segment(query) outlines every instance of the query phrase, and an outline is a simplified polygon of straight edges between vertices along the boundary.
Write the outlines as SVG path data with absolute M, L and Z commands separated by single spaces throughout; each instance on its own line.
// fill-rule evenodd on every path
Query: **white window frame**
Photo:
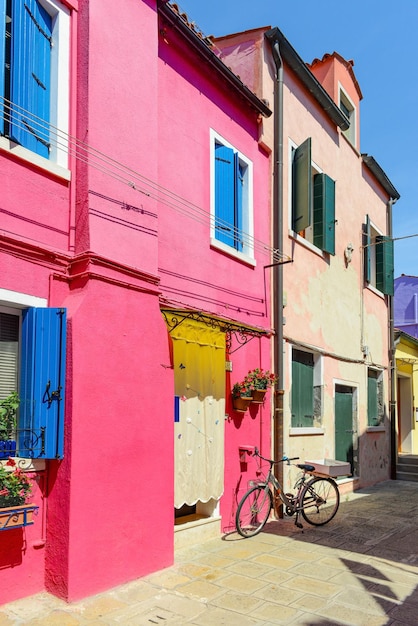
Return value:
M 22 159 L 41 167 L 69 181 L 68 162 L 69 103 L 70 57 L 70 10 L 57 0 L 38 0 L 52 18 L 52 35 L 54 42 L 51 51 L 51 91 L 50 114 L 51 151 L 48 159 L 40 156 L 30 150 L 19 145 L 5 137 L 0 137 L 0 149 L 11 152 Z
M 291 345 L 291 349 L 289 351 L 289 361 L 290 385 L 292 385 L 292 373 L 293 351 L 296 350 L 312 354 L 314 363 L 313 368 L 313 388 L 320 388 L 320 400 L 321 408 L 319 418 L 323 421 L 324 411 L 324 398 L 323 394 L 324 388 L 324 356 L 319 352 L 304 346 Z M 292 426 L 291 419 L 292 421 L 291 412 L 290 410 L 290 421 L 289 434 L 290 436 L 305 435 L 313 435 L 311 434 L 322 435 L 326 432 L 324 426 L 315 426 L 311 427 L 305 426 Z M 291 402 L 291 394 L 289 394 L 289 402 Z
M 339 82 L 339 106 L 342 111 L 346 116 L 346 109 L 348 112 L 348 118 L 350 122 L 350 127 L 346 130 L 342 131 L 344 135 L 351 144 L 356 148 L 357 126 L 357 113 L 356 108 L 353 102 L 346 92 L 343 88 Z M 344 108 L 344 111 L 341 106 L 342 104 Z
M 211 246 L 251 265 L 255 266 L 256 262 L 254 256 L 254 217 L 253 194 L 253 164 L 251 160 L 242 153 L 234 146 L 215 131 L 210 128 L 210 242 Z M 243 251 L 239 251 L 215 238 L 216 207 L 215 202 L 215 143 L 221 144 L 237 153 L 240 161 L 246 168 L 246 192 L 243 196 L 242 217 L 242 230 L 244 243 L 243 246 Z
M 305 237 L 294 231 L 292 227 L 293 219 L 293 164 L 294 152 L 300 146 L 290 139 L 289 140 L 289 157 L 288 194 L 289 198 L 288 207 L 288 235 L 315 253 L 325 259 L 325 252 L 313 244 L 313 197 L 310 209 L 310 213 L 311 225 L 305 229 Z M 313 189 L 313 178 L 315 174 L 321 174 L 325 172 L 311 159 L 311 167 L 312 187 Z
M 370 227 L 370 243 L 369 247 L 370 269 L 370 281 L 367 285 L 367 288 L 371 289 L 375 293 L 384 298 L 384 294 L 376 287 L 376 237 L 385 235 L 371 220 L 369 221 Z

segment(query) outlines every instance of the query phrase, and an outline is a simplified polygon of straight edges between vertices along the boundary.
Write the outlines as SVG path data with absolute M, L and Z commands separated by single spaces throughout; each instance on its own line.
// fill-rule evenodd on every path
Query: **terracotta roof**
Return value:
M 190 20 L 185 12 L 181 11 L 179 4 L 170 0 L 159 0 L 157 7 L 160 14 L 174 29 L 187 39 L 196 52 L 218 72 L 230 87 L 234 89 L 250 106 L 263 116 L 268 117 L 273 113 L 265 101 L 261 99 L 244 84 L 239 76 L 234 73 L 233 70 L 224 63 L 220 56 L 220 51 L 216 47 L 213 36 L 206 36 L 196 24 Z
M 190 21 L 188 16 L 181 8 L 176 2 L 166 2 L 170 7 L 184 22 L 198 37 L 204 41 L 208 47 L 212 49 L 215 47 L 214 42 L 214 36 L 212 35 L 207 36 L 203 32 L 196 24 L 194 21 Z
M 321 63 L 331 58 L 335 58 L 339 61 L 345 66 L 349 73 L 351 77 L 357 91 L 360 101 L 363 97 L 360 87 L 353 70 L 354 62 L 353 60 L 347 60 L 335 51 L 331 54 L 327 53 L 323 55 L 322 59 L 315 58 L 311 64 L 306 64 L 311 68 L 317 63 Z

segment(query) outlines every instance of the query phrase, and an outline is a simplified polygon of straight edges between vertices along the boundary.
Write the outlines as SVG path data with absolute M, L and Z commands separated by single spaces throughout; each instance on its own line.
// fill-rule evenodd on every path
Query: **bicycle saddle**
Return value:
M 302 470 L 306 472 L 311 472 L 315 470 L 316 469 L 315 466 L 314 466 L 310 464 L 297 464 L 297 467 Z

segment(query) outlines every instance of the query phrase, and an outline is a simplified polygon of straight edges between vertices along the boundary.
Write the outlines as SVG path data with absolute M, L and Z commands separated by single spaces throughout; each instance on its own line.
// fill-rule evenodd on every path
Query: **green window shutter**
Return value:
M 335 255 L 335 183 L 327 174 L 316 174 L 314 178 L 313 226 L 314 238 L 314 244 L 322 250 L 330 254 Z
M 301 232 L 311 224 L 312 188 L 311 146 L 311 138 L 308 138 L 295 150 L 293 159 L 292 168 L 292 229 L 296 232 Z
M 393 240 L 386 236 L 379 236 L 376 237 L 376 287 L 384 294 L 392 296 L 394 295 L 394 257 Z
M 368 374 L 368 426 L 373 426 L 378 425 L 379 421 L 378 408 L 378 382 L 376 376 L 372 374 Z
M 294 349 L 292 361 L 292 384 L 291 393 L 292 427 L 312 427 L 314 414 L 314 387 L 313 385 L 314 361 L 312 353 L 307 353 Z
M 368 285 L 371 281 L 371 252 L 370 248 L 371 242 L 371 230 L 370 219 L 368 215 L 366 217 L 366 222 L 364 225 L 363 237 L 364 253 L 364 280 Z

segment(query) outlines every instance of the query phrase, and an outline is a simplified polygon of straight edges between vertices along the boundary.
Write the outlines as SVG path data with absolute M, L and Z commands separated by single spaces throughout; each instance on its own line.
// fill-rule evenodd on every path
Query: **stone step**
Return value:
M 406 466 L 404 465 L 412 466 L 416 467 L 418 470 L 418 456 L 412 455 L 400 455 L 398 456 L 397 465 L 400 466 Z
M 418 482 L 418 473 L 412 473 L 403 471 L 399 471 L 399 469 L 397 469 L 396 475 L 396 479 L 398 480 L 405 481 Z

